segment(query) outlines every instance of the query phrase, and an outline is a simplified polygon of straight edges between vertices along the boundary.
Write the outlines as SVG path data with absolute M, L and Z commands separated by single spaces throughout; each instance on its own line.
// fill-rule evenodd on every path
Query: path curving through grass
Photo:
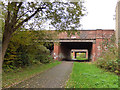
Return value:
M 33 77 L 49 69 L 54 67 L 55 66 L 59 64 L 61 64 L 61 62 L 57 61 L 54 62 L 46 64 L 38 64 L 24 68 L 17 72 L 13 72 L 5 73 L 3 71 L 2 76 L 2 88 L 8 88 L 14 85 L 19 84 L 19 83 L 31 78 L 32 77 Z
M 45 72 L 39 74 L 34 76 L 35 77 L 33 77 L 22 82 L 11 87 L 12 88 L 63 88 L 65 84 L 65 83 L 69 78 L 70 73 L 72 72 L 72 68 L 73 64 L 72 62 L 62 62 L 61 64 L 57 65 L 54 67 L 45 71 Z

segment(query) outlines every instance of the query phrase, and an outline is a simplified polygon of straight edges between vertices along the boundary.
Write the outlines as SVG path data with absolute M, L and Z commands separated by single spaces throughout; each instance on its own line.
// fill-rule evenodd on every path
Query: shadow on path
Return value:
M 75 60 L 77 59 L 71 60 L 64 59 L 61 61 L 65 61 L 74 62 L 91 62 L 88 60 Z

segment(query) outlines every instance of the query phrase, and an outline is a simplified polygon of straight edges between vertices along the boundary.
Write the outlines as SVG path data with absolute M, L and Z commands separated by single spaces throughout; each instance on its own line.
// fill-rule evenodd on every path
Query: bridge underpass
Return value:
M 60 46 L 61 48 L 61 52 L 62 60 L 72 60 L 71 55 L 71 50 L 74 49 L 87 49 L 88 51 L 88 60 L 91 61 L 92 53 L 91 55 L 92 47 L 92 42 L 61 42 Z
M 70 60 L 71 58 L 71 50 L 74 49 L 87 49 L 88 51 L 88 57 L 89 61 L 93 61 L 97 60 L 97 59 L 101 54 L 102 50 L 102 46 L 101 44 L 103 40 L 104 42 L 104 39 L 108 39 L 109 40 L 114 34 L 115 31 L 113 30 L 102 30 L 96 29 L 98 30 L 77 30 L 81 33 L 80 34 L 76 34 L 71 36 L 68 36 L 66 32 L 59 33 L 56 37 L 59 39 L 53 40 L 40 40 L 41 42 L 45 41 L 43 42 L 49 42 L 54 43 L 54 46 L 50 47 L 46 47 L 49 49 L 50 49 L 52 55 L 55 60 L 64 60 L 62 59 Z M 61 44 L 58 44 L 59 43 Z
M 72 59 L 77 59 L 77 56 L 79 60 L 81 59 L 79 58 L 84 58 L 85 60 L 88 59 L 88 50 L 86 49 L 72 49 L 71 51 Z M 81 56 L 80 54 L 85 54 Z M 78 54 L 79 54 L 79 55 L 78 56 Z M 83 60 L 84 59 L 82 59 L 82 60 Z

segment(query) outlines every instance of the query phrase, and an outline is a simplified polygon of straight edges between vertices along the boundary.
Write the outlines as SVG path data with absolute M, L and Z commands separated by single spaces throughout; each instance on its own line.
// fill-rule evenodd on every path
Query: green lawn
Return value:
M 77 60 L 89 60 L 86 58 L 76 57 Z
M 33 65 L 33 66 L 22 69 L 18 72 L 14 73 L 16 72 L 12 73 L 14 72 L 6 73 L 3 72 L 2 75 L 2 87 L 5 87 L 3 88 L 8 87 L 16 83 L 18 83 L 24 80 L 36 75 L 44 71 L 57 65 L 58 64 L 62 63 L 58 61 L 53 62 L 55 63 L 45 64 L 37 65 Z
M 81 60 L 89 60 L 87 58 L 83 58 L 78 56 L 74 59 Z M 71 58 L 73 59 L 73 55 Z
M 82 63 L 74 62 L 73 69 L 72 73 L 71 74 L 70 78 L 67 83 L 65 87 L 68 88 L 118 88 L 118 76 L 113 73 L 107 72 L 106 72 L 103 70 L 99 68 L 98 68 L 94 65 L 90 63 Z

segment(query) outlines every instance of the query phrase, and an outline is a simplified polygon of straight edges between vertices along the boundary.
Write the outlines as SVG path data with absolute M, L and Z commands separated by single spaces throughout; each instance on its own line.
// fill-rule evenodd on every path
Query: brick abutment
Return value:
M 110 39 L 115 32 L 114 30 L 80 30 L 80 34 L 76 34 L 71 36 L 72 37 L 68 37 L 66 32 L 63 32 L 59 34 L 59 41 L 60 39 L 59 43 L 61 44 L 58 44 L 54 43 L 54 48 L 53 55 L 54 59 L 59 60 L 64 60 L 62 59 L 70 60 L 71 58 L 71 51 L 72 49 L 81 50 L 85 50 L 85 48 L 88 52 L 87 53 L 89 61 L 94 61 L 92 62 L 96 61 L 97 57 L 99 57 L 101 55 L 102 49 L 102 41 L 105 39 Z M 74 55 L 75 57 L 75 53 L 73 53 Z

